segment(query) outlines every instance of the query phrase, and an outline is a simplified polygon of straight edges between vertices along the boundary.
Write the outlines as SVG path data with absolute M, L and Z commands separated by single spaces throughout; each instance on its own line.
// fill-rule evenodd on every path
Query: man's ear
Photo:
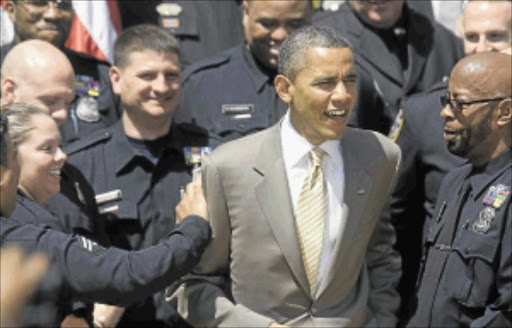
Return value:
M 292 99 L 293 87 L 294 89 L 293 83 L 286 77 L 282 75 L 278 75 L 275 77 L 274 84 L 277 93 L 282 100 L 286 103 L 291 103 Z
M 249 16 L 249 8 L 250 4 L 245 0 L 244 0 L 242 4 L 242 12 L 243 16 L 242 19 L 242 23 L 245 29 L 246 28 L 247 28 Z
M 503 100 L 499 103 L 498 108 L 498 119 L 496 124 L 500 127 L 504 127 L 511 124 L 512 120 L 512 99 L 508 98 L 508 99 Z
M 116 66 L 112 66 L 109 71 L 109 76 L 111 81 L 113 92 L 118 96 L 120 96 L 121 92 L 120 79 L 121 81 L 120 71 L 118 67 Z
M 7 104 L 15 102 L 16 97 L 15 96 L 16 91 L 17 87 L 15 80 L 9 77 L 7 77 L 1 80 L 1 86 L 2 103 Z

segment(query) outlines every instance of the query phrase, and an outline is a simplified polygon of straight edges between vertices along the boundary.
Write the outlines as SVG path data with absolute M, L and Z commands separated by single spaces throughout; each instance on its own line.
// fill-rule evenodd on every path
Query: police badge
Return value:
M 477 233 L 484 234 L 488 232 L 493 221 L 496 215 L 495 210 L 493 207 L 488 206 L 486 207 L 480 211 L 478 218 L 474 223 L 472 228 L 475 233 Z
M 98 107 L 98 101 L 92 97 L 88 96 L 80 96 L 77 101 L 76 113 L 78 118 L 86 122 L 92 123 L 100 121 L 100 115 Z

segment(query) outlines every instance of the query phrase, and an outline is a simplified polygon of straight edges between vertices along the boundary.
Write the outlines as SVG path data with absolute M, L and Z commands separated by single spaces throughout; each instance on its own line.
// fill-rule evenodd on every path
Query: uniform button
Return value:
M 470 252 L 470 248 L 468 247 L 467 246 L 464 250 L 464 253 L 467 254 Z
M 239 126 L 238 127 L 242 129 L 245 129 L 245 124 L 241 123 L 237 125 Z

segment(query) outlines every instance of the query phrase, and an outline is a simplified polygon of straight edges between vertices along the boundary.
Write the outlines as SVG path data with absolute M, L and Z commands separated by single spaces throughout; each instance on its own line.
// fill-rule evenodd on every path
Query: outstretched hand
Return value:
M 201 179 L 197 179 L 186 186 L 186 191 L 183 198 L 177 206 L 175 210 L 176 214 L 176 223 L 180 223 L 185 217 L 192 215 L 196 215 L 202 217 L 208 221 L 208 214 L 206 201 L 203 194 L 201 183 Z

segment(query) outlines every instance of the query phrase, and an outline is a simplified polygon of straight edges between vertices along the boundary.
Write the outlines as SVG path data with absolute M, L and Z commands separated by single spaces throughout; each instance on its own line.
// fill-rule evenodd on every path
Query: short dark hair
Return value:
M 169 32 L 162 28 L 154 25 L 146 24 L 139 25 L 136 25 L 129 28 L 119 35 L 114 44 L 114 65 L 121 67 L 126 65 L 129 57 L 132 52 L 150 51 L 165 52 L 171 52 L 177 54 L 179 59 L 179 43 Z
M 316 47 L 327 48 L 351 48 L 349 41 L 344 38 L 337 32 L 331 28 L 323 26 L 309 26 L 300 29 L 291 34 L 283 43 L 280 49 L 280 53 L 278 59 L 278 72 L 293 81 L 294 81 L 297 75 L 306 65 L 305 58 L 305 54 L 308 48 Z
M 4 112 L 0 112 L 0 165 L 4 167 L 8 166 L 7 160 L 8 162 L 7 155 L 9 149 L 9 146 L 7 142 L 8 130 L 8 119 Z

